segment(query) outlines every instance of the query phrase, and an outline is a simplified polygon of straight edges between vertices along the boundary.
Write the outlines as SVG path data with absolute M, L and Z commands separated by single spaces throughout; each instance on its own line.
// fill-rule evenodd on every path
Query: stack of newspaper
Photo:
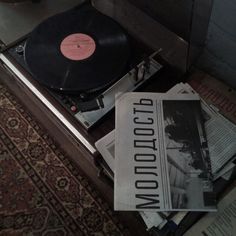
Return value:
M 212 211 L 216 210 L 212 182 L 221 176 L 228 178 L 232 171 L 236 150 L 236 129 L 235 125 L 222 116 L 215 108 L 208 105 L 202 100 L 200 105 L 200 98 L 188 84 L 181 83 L 176 85 L 165 94 L 141 93 L 128 93 L 118 98 L 116 105 L 116 129 L 98 141 L 96 147 L 115 175 L 115 210 L 138 210 L 148 228 L 156 227 L 161 228 L 167 223 L 166 217 L 169 215 L 168 211 L 186 211 L 176 214 L 173 220 L 178 224 L 188 211 Z

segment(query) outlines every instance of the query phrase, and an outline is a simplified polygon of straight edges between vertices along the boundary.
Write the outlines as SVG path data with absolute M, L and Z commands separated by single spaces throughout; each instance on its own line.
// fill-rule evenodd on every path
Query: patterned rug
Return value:
M 27 112 L 10 92 L 0 84 L 0 235 L 59 235 L 122 235 L 125 231 L 124 227 L 114 215 L 114 213 L 88 182 L 84 174 L 62 152 L 48 135 Z

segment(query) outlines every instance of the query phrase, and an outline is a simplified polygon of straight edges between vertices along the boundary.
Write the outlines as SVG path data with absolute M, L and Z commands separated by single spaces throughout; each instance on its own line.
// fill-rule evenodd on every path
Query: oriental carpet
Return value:
M 114 213 L 104 201 L 88 180 L 85 175 L 64 153 L 53 140 L 9 91 L 4 86 L 0 84 L 0 235 L 8 236 L 23 235 L 92 235 L 100 236 L 105 235 L 122 235 L 126 230 Z

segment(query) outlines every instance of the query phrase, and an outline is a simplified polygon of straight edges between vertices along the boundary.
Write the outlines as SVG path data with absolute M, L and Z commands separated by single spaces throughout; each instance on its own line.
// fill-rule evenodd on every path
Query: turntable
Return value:
M 143 83 L 159 70 L 162 66 L 152 58 L 148 58 L 140 64 L 136 65 L 134 59 L 131 62 L 131 49 L 128 37 L 122 27 L 109 17 L 102 14 L 90 5 L 85 4 L 79 7 L 56 15 L 47 19 L 37 26 L 24 41 L 9 50 L 9 53 L 31 74 L 33 79 L 43 86 L 47 88 L 50 92 L 62 105 L 66 109 L 87 129 L 91 128 L 95 124 L 108 112 L 112 109 L 114 105 L 115 93 L 133 90 Z M 133 70 L 130 69 L 132 64 Z
M 63 0 L 57 5 L 58 10 L 44 15 L 41 10 L 35 10 L 34 4 L 33 11 L 38 18 L 25 29 L 18 33 L 18 39 L 12 40 L 16 36 L 16 32 L 3 40 L 0 58 L 4 67 L 16 76 L 24 86 L 28 88 L 41 102 L 92 154 L 96 153 L 94 142 L 112 129 L 114 125 L 112 121 L 115 95 L 139 89 L 157 91 L 165 90 L 183 75 L 196 57 L 197 51 L 194 43 L 199 46 L 200 37 L 206 33 L 203 23 L 198 38 L 193 37 L 196 33 L 192 28 L 198 28 L 196 19 L 199 10 L 202 10 L 196 2 L 194 6 L 191 1 L 185 1 L 186 10 L 191 10 L 183 16 L 180 8 L 173 7 L 181 17 L 180 22 L 181 27 L 169 27 L 174 21 L 175 17 L 168 16 L 163 18 L 163 11 L 172 5 L 161 3 L 162 10 L 158 10 L 153 2 L 148 0 L 149 9 L 144 8 L 142 1 L 94 1 L 73 1 L 61 12 L 60 6 L 66 5 Z M 46 1 L 41 1 L 40 6 L 48 10 L 46 6 Z M 10 22 L 9 27 L 15 27 L 14 22 Z M 183 26 L 183 21 L 187 19 L 187 23 Z M 76 2 L 83 2 L 76 7 Z M 192 9 L 198 9 L 193 14 Z

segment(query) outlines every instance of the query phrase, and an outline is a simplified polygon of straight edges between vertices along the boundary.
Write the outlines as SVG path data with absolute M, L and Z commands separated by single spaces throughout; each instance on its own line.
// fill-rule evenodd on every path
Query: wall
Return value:
M 210 74 L 222 80 L 236 89 L 236 0 L 214 0 L 213 8 L 207 36 L 206 46 L 202 55 L 199 59 L 197 64 L 199 68 L 204 70 Z
M 187 41 L 189 41 L 190 37 L 190 30 L 192 10 L 193 4 L 192 0 L 163 0 L 129 0 L 129 2 L 130 2 L 141 9 L 154 19 L 156 20 L 164 26 L 186 40 Z

